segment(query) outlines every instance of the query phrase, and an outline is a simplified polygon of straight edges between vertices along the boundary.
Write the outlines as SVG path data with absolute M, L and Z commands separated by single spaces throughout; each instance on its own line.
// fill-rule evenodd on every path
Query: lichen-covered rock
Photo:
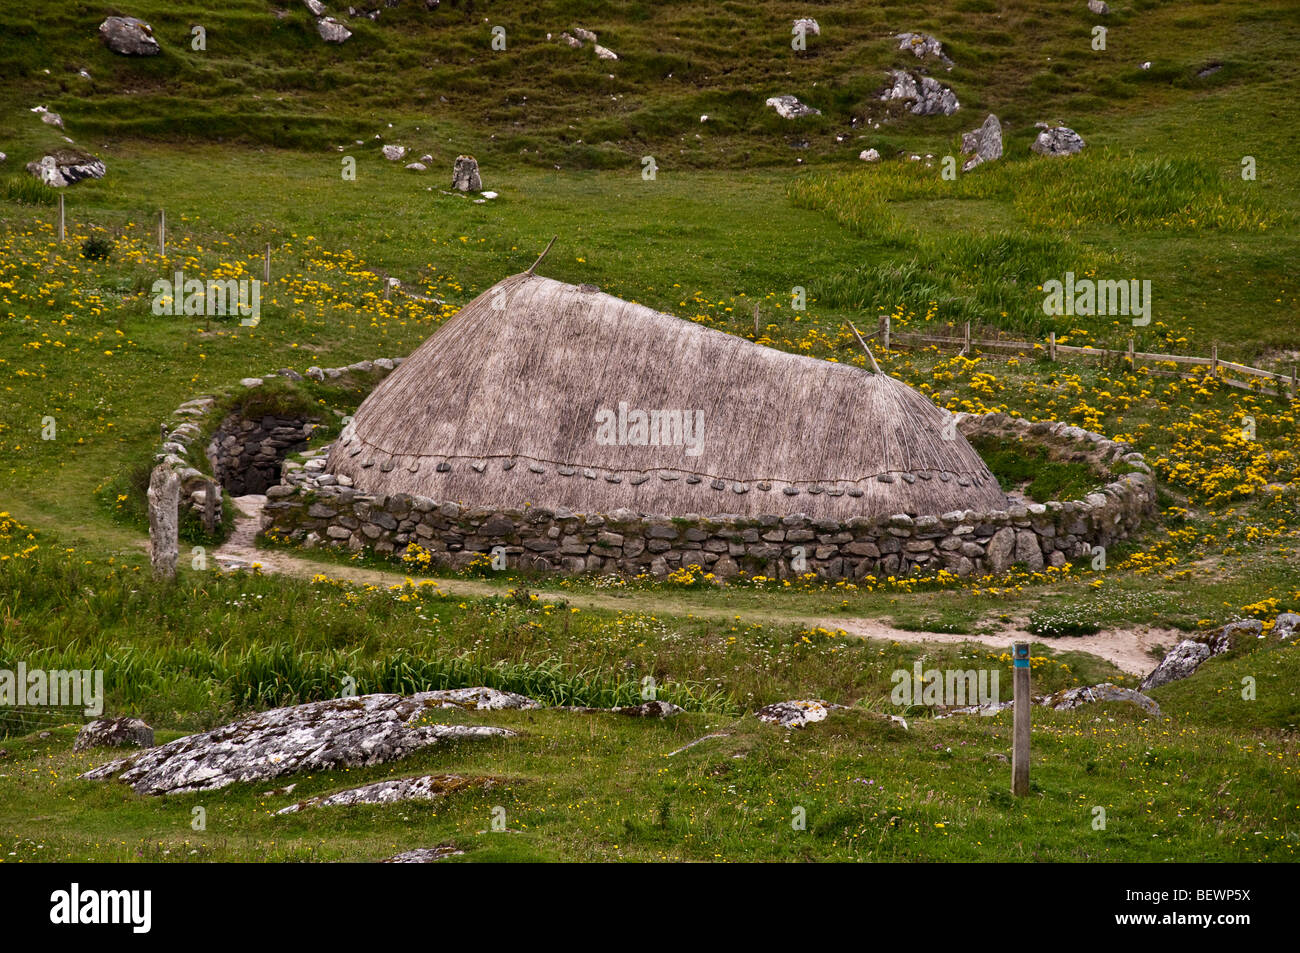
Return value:
M 26 165 L 26 170 L 49 186 L 56 188 L 64 187 L 86 179 L 101 179 L 106 173 L 106 167 L 103 161 L 82 150 L 74 148 L 59 148 L 50 151 L 39 159 Z
M 787 728 L 803 727 L 811 723 L 825 720 L 831 709 L 843 709 L 844 706 L 836 705 L 819 700 L 790 700 L 774 703 L 758 710 L 754 714 L 759 720 Z
M 881 161 L 880 153 L 875 148 L 870 148 L 863 151 L 858 155 L 860 160 L 872 163 L 876 163 Z
M 880 96 L 881 101 L 911 102 L 910 111 L 916 115 L 950 115 L 960 109 L 960 104 L 954 92 L 931 77 L 916 75 L 904 70 L 888 70 L 889 82 Z
M 100 719 L 89 723 L 80 730 L 74 742 L 73 751 L 79 751 L 97 747 L 152 747 L 154 742 L 154 733 L 152 728 L 142 720 L 126 716 L 110 719 Z
M 181 738 L 138 755 L 112 762 L 81 775 L 87 780 L 121 780 L 142 794 L 167 794 L 220 789 L 237 782 L 262 781 L 301 772 L 380 764 L 398 759 L 444 739 L 513 736 L 508 729 L 487 726 L 422 724 L 423 719 L 446 699 L 429 697 L 438 693 L 419 693 L 409 696 L 377 694 L 307 703 L 258 713 L 209 731 Z
M 1051 126 L 1041 122 L 1035 124 L 1040 131 L 1031 147 L 1032 151 L 1041 155 L 1052 156 L 1071 155 L 1080 152 L 1087 144 L 1074 130 L 1064 126 Z
M 1271 635 L 1278 640 L 1284 640 L 1292 638 L 1300 624 L 1300 614 L 1292 613 L 1283 613 L 1277 616 Z
M 535 700 L 520 694 L 486 687 L 438 690 L 421 693 L 427 707 L 446 708 L 462 708 L 466 710 L 532 710 L 542 708 L 541 704 Z
M 801 32 L 806 36 L 820 36 L 820 27 L 817 20 L 810 17 L 803 17 L 793 21 L 793 25 L 792 32 Z
M 962 153 L 972 155 L 963 165 L 963 171 L 966 172 L 983 163 L 1000 159 L 1003 153 L 1002 129 L 998 117 L 993 114 L 989 114 L 981 127 L 963 135 Z
M 954 62 L 945 54 L 941 42 L 936 38 L 927 34 L 906 32 L 896 35 L 899 42 L 898 49 L 911 52 L 919 59 L 924 59 L 929 56 L 939 59 L 951 70 Z
M 352 32 L 332 17 L 323 17 L 318 19 L 316 24 L 319 35 L 325 42 L 339 44 L 343 43 L 352 36 Z
M 326 796 L 312 797 L 278 810 L 277 815 L 296 813 L 306 808 L 363 804 L 385 804 L 414 800 L 433 801 L 455 792 L 467 790 L 487 790 L 497 782 L 490 778 L 472 778 L 450 774 L 438 775 L 428 775 L 383 781 L 342 791 Z
M 482 191 L 482 183 L 478 164 L 474 156 L 462 155 L 456 158 L 453 170 L 452 188 L 464 192 L 477 192 Z
M 381 151 L 385 159 L 392 161 L 399 161 L 406 155 L 406 147 L 399 145 L 388 144 L 383 146 Z
M 1108 683 L 1102 683 L 1097 685 L 1067 689 L 1039 699 L 1038 704 L 1060 711 L 1073 709 L 1085 704 L 1096 702 L 1130 702 L 1136 704 L 1150 715 L 1159 717 L 1160 709 L 1156 702 L 1142 693 Z
M 638 705 L 628 706 L 619 706 L 609 709 L 614 713 L 630 717 L 653 718 L 665 718 L 681 714 L 683 709 L 672 703 L 659 700 L 651 700 Z
M 464 851 L 449 845 L 430 848 L 417 848 L 402 852 L 390 858 L 385 859 L 382 863 L 431 863 L 450 856 L 464 855 Z
M 781 95 L 766 99 L 766 105 L 775 109 L 780 118 L 793 119 L 811 115 L 820 115 L 820 110 L 803 104 L 794 95 Z
M 159 53 L 160 49 L 150 25 L 134 17 L 124 17 L 110 16 L 99 26 L 99 36 L 110 50 L 121 55 L 142 56 L 151 56 Z
M 1187 639 L 1176 644 L 1155 669 L 1140 683 L 1140 688 L 1145 691 L 1190 676 L 1211 654 L 1210 647 L 1203 642 Z
M 1110 11 L 1107 3 L 1102 0 L 1088 0 L 1088 9 L 1093 13 L 1097 15 L 1108 15 Z

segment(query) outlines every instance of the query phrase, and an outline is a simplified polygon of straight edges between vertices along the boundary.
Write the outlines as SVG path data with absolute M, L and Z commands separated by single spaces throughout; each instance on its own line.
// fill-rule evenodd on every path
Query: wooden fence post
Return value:
M 1014 643 L 1013 660 L 1014 691 L 1013 698 L 1013 724 L 1012 793 L 1016 796 L 1026 796 L 1029 792 L 1029 781 L 1031 724 L 1030 643 Z
M 964 323 L 963 341 L 962 356 L 969 356 L 971 348 L 971 330 L 970 321 Z
M 263 284 L 269 286 L 271 279 L 271 245 L 267 242 L 265 251 Z
M 1217 344 L 1212 345 L 1211 370 L 1211 375 L 1217 378 L 1218 372 L 1218 367 L 1219 363 L 1218 359 Z
M 158 233 L 159 247 L 159 253 L 160 257 L 165 257 L 166 253 L 166 224 L 165 209 L 160 208 L 159 213 L 159 229 Z
M 65 214 L 65 202 L 63 192 L 58 195 L 58 213 L 59 217 L 58 224 L 58 239 L 62 244 L 66 239 Z
M 1127 348 L 1127 359 L 1130 371 L 1135 370 L 1135 344 L 1133 336 L 1129 336 Z
M 203 523 L 205 531 L 209 536 L 214 536 L 216 532 L 216 525 L 217 501 L 219 497 L 218 485 L 215 481 L 209 480 L 206 485 L 204 493 L 205 501 L 204 506 Z
M 755 302 L 753 319 L 754 321 L 754 329 L 755 341 L 760 337 L 760 305 Z
M 1049 337 L 1049 360 L 1055 362 L 1057 358 L 1056 343 L 1056 331 L 1051 331 Z
M 1297 396 L 1297 366 L 1293 364 L 1291 375 L 1290 388 L 1290 394 L 1293 399 Z

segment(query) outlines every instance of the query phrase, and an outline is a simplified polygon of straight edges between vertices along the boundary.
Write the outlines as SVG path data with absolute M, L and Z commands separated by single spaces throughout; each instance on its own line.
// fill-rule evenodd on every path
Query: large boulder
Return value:
M 1039 154 L 1050 156 L 1071 155 L 1080 152 L 1087 144 L 1074 130 L 1064 126 L 1050 126 L 1039 121 L 1035 126 L 1041 130 L 1031 146 L 1032 151 Z
M 87 780 L 122 780 L 140 794 L 169 794 L 220 789 L 237 782 L 263 781 L 296 773 L 374 765 L 396 760 L 442 740 L 514 736 L 514 732 L 504 728 L 460 724 L 450 725 L 424 723 L 429 714 L 449 701 L 444 692 L 425 692 L 408 696 L 377 694 L 308 703 L 261 712 L 209 731 L 181 738 L 143 753 L 106 764 L 82 775 Z
M 86 179 L 100 179 L 106 174 L 106 167 L 103 161 L 84 151 L 76 148 L 61 147 L 48 152 L 38 160 L 26 164 L 27 171 L 52 187 L 58 188 L 67 186 Z
M 150 25 L 134 17 L 124 17 L 110 16 L 99 26 L 99 35 L 108 48 L 115 53 L 132 56 L 151 56 L 159 53 L 160 49 Z
M 787 728 L 800 728 L 812 723 L 826 719 L 830 710 L 844 707 L 817 700 L 790 700 L 774 703 L 758 710 L 755 714 L 759 720 Z
M 968 171 L 983 163 L 1000 159 L 1003 153 L 1002 129 L 998 117 L 993 114 L 989 114 L 983 124 L 976 130 L 963 134 L 962 153 L 972 155 L 963 165 L 963 172 Z
M 79 732 L 74 742 L 73 751 L 79 751 L 97 747 L 152 747 L 154 742 L 154 733 L 151 727 L 140 719 L 129 717 L 121 717 L 112 719 L 100 719 L 85 725 Z
M 786 119 L 794 119 L 812 115 L 820 115 L 820 110 L 803 104 L 794 95 L 781 95 L 766 99 L 766 106 L 774 108 L 780 117 Z
M 1300 624 L 1300 614 L 1292 613 L 1282 613 L 1276 618 L 1272 632 L 1272 636 L 1280 641 L 1292 638 Z
M 930 77 L 917 75 L 904 70 L 888 70 L 889 82 L 880 96 L 881 101 L 911 102 L 910 111 L 916 115 L 950 115 L 959 109 L 960 105 L 954 92 Z

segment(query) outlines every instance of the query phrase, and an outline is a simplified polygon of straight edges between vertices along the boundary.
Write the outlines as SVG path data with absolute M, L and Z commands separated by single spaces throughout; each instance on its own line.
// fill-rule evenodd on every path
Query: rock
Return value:
M 987 545 L 986 552 L 986 557 L 988 569 L 994 572 L 1003 572 L 1012 565 L 1016 542 L 1015 530 L 1010 527 L 1003 527 L 994 534 Z
M 453 171 L 452 187 L 463 192 L 482 192 L 482 184 L 478 164 L 474 156 L 462 155 L 456 158 Z
M 439 690 L 422 693 L 428 707 L 435 708 L 461 708 L 467 710 L 534 710 L 542 707 L 539 702 L 520 694 L 484 687 Z
M 603 46 L 596 44 L 594 47 L 594 51 L 599 59 L 604 60 L 618 60 L 619 58 L 614 52 Z
M 954 66 L 953 61 L 945 54 L 941 42 L 934 37 L 927 34 L 906 32 L 896 35 L 899 42 L 898 50 L 910 51 L 919 59 L 923 59 L 931 55 L 943 62 L 949 70 Z
M 427 170 L 427 166 L 420 162 L 413 162 L 406 165 L 404 169 L 417 172 L 423 172 Z
M 1190 676 L 1203 662 L 1211 656 L 1211 647 L 1204 642 L 1188 639 L 1180 642 L 1167 654 L 1154 671 L 1149 674 L 1141 683 L 1139 687 L 1144 691 Z
M 64 187 L 86 179 L 101 179 L 106 173 L 106 167 L 103 161 L 82 150 L 62 147 L 50 151 L 39 160 L 26 164 L 26 170 L 50 186 L 56 188 Z
M 7 158 L 7 156 L 4 152 L 0 152 L 0 163 L 4 162 Z
M 584 28 L 578 27 L 573 29 L 573 33 L 578 39 L 595 44 L 598 39 L 597 34 Z
M 999 119 L 995 114 L 989 114 L 981 127 L 963 135 L 962 154 L 972 154 L 971 158 L 963 165 L 963 172 L 969 171 L 983 162 L 994 161 L 1001 158 L 1003 152 L 1002 131 Z
M 1135 703 L 1150 715 L 1158 717 L 1161 713 L 1157 703 L 1147 696 L 1131 689 L 1119 687 L 1107 682 L 1093 686 L 1078 687 L 1061 691 L 1038 700 L 1038 704 L 1060 711 L 1073 709 L 1087 703 L 1124 701 Z
M 1146 71 L 1151 69 L 1152 63 L 1151 61 L 1145 61 L 1139 65 L 1139 69 Z
M 657 700 L 650 700 L 639 705 L 629 706 L 620 706 L 609 709 L 614 713 L 631 717 L 650 718 L 666 718 L 682 713 L 683 709 L 673 703 Z
M 65 127 L 61 116 L 57 113 L 49 110 L 43 106 L 38 106 L 31 109 L 32 112 L 39 114 L 44 123 L 61 128 Z
M 318 0 L 304 0 L 304 4 L 312 14 L 317 17 L 324 16 L 326 9 L 325 5 Z
M 1047 156 L 1070 155 L 1080 152 L 1086 145 L 1085 141 L 1072 129 L 1062 126 L 1052 127 L 1040 122 L 1035 125 L 1041 130 L 1031 147 L 1033 152 Z
M 845 706 L 835 705 L 818 700 L 791 700 L 771 704 L 755 712 L 755 716 L 760 720 L 772 724 L 776 724 L 786 728 L 804 727 L 808 724 L 824 720 L 832 709 L 843 709 Z
M 1279 640 L 1287 640 L 1295 635 L 1297 627 L 1300 626 L 1300 614 L 1292 613 L 1281 613 L 1275 620 L 1272 635 Z
M 241 385 L 247 388 L 251 388 L 260 386 L 264 383 L 262 378 L 254 377 L 240 379 Z
M 400 853 L 390 858 L 385 859 L 382 863 L 428 863 L 437 861 L 450 856 L 463 855 L 464 851 L 448 845 L 429 848 L 417 848 Z
M 124 17 L 110 16 L 99 27 L 100 37 L 111 51 L 122 55 L 141 56 L 151 56 L 159 53 L 160 49 L 150 25 L 134 17 Z
M 1088 0 L 1088 8 L 1093 14 L 1100 15 L 1108 15 L 1110 11 L 1107 3 L 1102 0 Z
M 559 39 L 572 48 L 577 49 L 584 47 L 582 41 L 566 32 L 562 32 Z
M 352 36 L 351 31 L 332 17 L 323 17 L 318 19 L 316 24 L 319 35 L 325 42 L 339 44 L 343 43 Z
M 154 742 L 154 733 L 151 727 L 140 719 L 129 717 L 121 717 L 112 719 L 100 719 L 87 724 L 79 731 L 73 746 L 73 751 L 79 751 L 97 747 L 152 747 Z
M 406 150 L 405 146 L 391 145 L 384 145 L 381 150 L 384 158 L 390 161 L 399 161 L 405 156 Z
M 859 159 L 863 161 L 874 163 L 881 161 L 880 153 L 874 148 L 865 150 L 859 154 Z
M 490 789 L 497 782 L 488 778 L 468 778 L 458 775 L 426 775 L 422 776 L 383 781 L 338 792 L 332 795 L 310 798 L 276 811 L 277 815 L 296 813 L 308 807 L 335 806 L 361 804 L 385 804 L 414 800 L 433 801 L 455 792 L 471 789 L 480 790 Z
M 792 32 L 802 31 L 805 35 L 820 36 L 820 27 L 816 19 L 808 17 L 803 17 L 793 21 L 793 27 Z
M 786 119 L 793 119 L 811 115 L 820 115 L 820 110 L 803 104 L 793 95 L 781 95 L 767 99 L 765 105 L 774 108 L 780 117 Z
M 150 533 L 151 565 L 155 579 L 171 579 L 175 578 L 179 552 L 178 530 L 179 516 L 180 478 L 172 468 L 164 463 L 153 468 L 147 492 Z
M 890 82 L 879 97 L 883 101 L 912 101 L 910 111 L 916 115 L 950 115 L 960 108 L 956 95 L 950 88 L 944 87 L 931 77 L 920 77 L 904 70 L 888 70 Z
M 380 764 L 399 759 L 444 739 L 510 737 L 515 732 L 491 726 L 420 724 L 431 708 L 441 707 L 444 700 L 429 692 L 407 696 L 379 694 L 314 702 L 260 712 L 210 731 L 181 738 L 138 755 L 106 764 L 81 776 L 89 780 L 122 780 L 140 794 L 167 794 L 220 789 L 237 782 L 264 781 L 296 773 Z
M 498 197 L 498 193 L 494 191 L 483 191 L 481 194 L 483 199 L 488 200 L 494 199 Z

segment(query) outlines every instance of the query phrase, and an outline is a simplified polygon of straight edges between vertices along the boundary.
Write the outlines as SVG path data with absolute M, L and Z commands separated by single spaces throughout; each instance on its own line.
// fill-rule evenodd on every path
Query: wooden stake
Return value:
M 1292 399 L 1296 398 L 1297 392 L 1297 366 L 1293 364 L 1291 375 L 1290 392 Z
M 890 315 L 884 316 L 883 347 L 887 352 L 891 347 L 891 341 L 892 319 Z
M 1030 643 L 1015 643 L 1013 651 L 1013 673 L 1014 681 L 1013 724 L 1012 793 L 1016 796 L 1026 796 L 1029 792 L 1031 722 Z
M 1217 349 L 1217 343 L 1212 346 L 1211 375 L 1217 377 L 1218 373 L 1218 365 L 1219 365 Z
M 1051 331 L 1049 337 L 1049 360 L 1054 362 L 1057 358 L 1056 343 L 1056 331 Z
M 166 226 L 165 209 L 160 209 L 159 214 L 159 230 L 158 234 L 159 240 L 159 253 L 161 257 L 165 257 L 166 253 Z
M 265 251 L 263 284 L 269 286 L 271 279 L 271 244 L 267 243 Z
M 533 274 L 536 267 L 540 264 L 542 260 L 549 251 L 558 237 L 558 235 L 554 235 L 537 260 L 527 269 L 526 274 L 531 275 Z
M 1127 360 L 1131 371 L 1135 366 L 1135 345 L 1134 338 L 1130 336 L 1127 347 Z
M 971 345 L 971 333 L 970 322 L 967 320 L 964 324 L 964 329 L 963 338 L 964 342 L 961 354 L 963 356 L 969 356 Z
M 760 307 L 758 303 L 755 303 L 754 310 L 754 327 L 755 341 L 760 337 Z
M 58 210 L 59 214 L 58 231 L 58 240 L 63 243 L 66 239 L 65 216 L 65 209 L 64 196 L 61 192 L 58 197 Z
M 879 374 L 882 373 L 875 359 L 865 341 L 851 321 L 848 323 L 854 334 L 866 353 L 875 373 Z

